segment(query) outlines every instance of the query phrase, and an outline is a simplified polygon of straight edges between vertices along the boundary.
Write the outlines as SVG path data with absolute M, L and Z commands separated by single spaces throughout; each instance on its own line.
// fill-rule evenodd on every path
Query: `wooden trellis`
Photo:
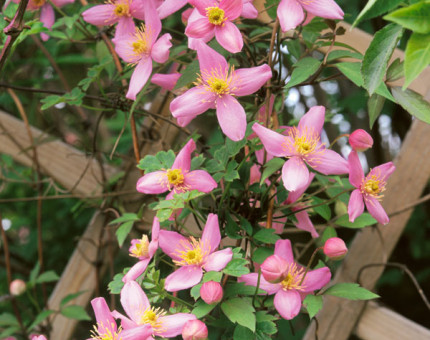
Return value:
M 407 334 L 408 338 L 421 339 L 430 339 L 430 331 L 385 308 L 362 302 L 340 300 L 334 297 L 326 297 L 323 310 L 318 316 L 318 339 L 346 340 L 352 332 L 364 339 L 385 339 L 379 330 L 388 335 L 391 340 L 402 339 L 401 334 Z M 106 177 L 114 175 L 118 170 L 88 158 L 81 152 L 59 141 L 54 141 L 38 129 L 32 129 L 33 138 L 38 141 L 43 139 L 51 141 L 44 143 L 36 143 L 42 172 L 72 192 L 85 197 L 95 196 L 101 193 L 102 167 Z M 430 142 L 430 126 L 415 120 L 405 140 L 400 153 L 395 162 L 398 169 L 390 179 L 383 204 L 388 213 L 394 212 L 406 204 L 416 201 L 420 196 L 430 176 L 430 148 L 425 148 Z M 106 215 L 99 210 L 89 224 L 49 300 L 49 308 L 58 308 L 60 301 L 65 295 L 85 290 L 86 292 L 75 300 L 75 304 L 86 306 L 93 295 L 96 284 L 96 268 L 90 259 L 96 261 L 100 245 L 87 240 L 98 240 L 100 234 L 107 223 Z M 374 228 L 368 228 L 358 233 L 351 247 L 349 254 L 334 278 L 334 282 L 350 282 L 356 280 L 358 271 L 367 264 L 386 261 L 394 248 L 413 210 L 409 210 L 395 216 L 387 226 L 378 226 L 380 237 Z M 0 152 L 12 155 L 15 160 L 27 166 L 32 166 L 31 154 L 21 150 L 31 150 L 32 145 L 22 122 L 0 111 Z M 338 37 L 338 41 L 347 43 L 363 53 L 369 44 L 372 37 L 358 29 L 349 30 L 348 24 L 341 24 L 347 28 L 346 35 Z M 70 339 L 77 322 L 58 316 L 53 324 L 52 339 Z M 430 99 L 430 68 L 428 68 L 411 84 L 410 88 Z M 383 271 L 383 267 L 366 270 L 361 277 L 361 282 L 365 287 L 372 289 Z M 164 133 L 171 128 L 167 123 L 147 123 L 158 129 L 165 138 L 163 142 L 169 145 L 175 137 L 175 133 Z M 126 178 L 123 190 L 133 189 L 138 175 L 138 171 L 132 171 Z M 154 144 L 150 143 L 145 145 L 142 154 L 154 153 L 162 149 L 161 141 Z M 306 340 L 315 339 L 315 324 L 313 323 L 305 335 Z M 393 58 L 399 57 L 403 60 L 403 52 L 397 49 Z M 386 324 L 397 333 L 390 333 L 380 324 Z M 169 115 L 166 102 L 163 114 Z

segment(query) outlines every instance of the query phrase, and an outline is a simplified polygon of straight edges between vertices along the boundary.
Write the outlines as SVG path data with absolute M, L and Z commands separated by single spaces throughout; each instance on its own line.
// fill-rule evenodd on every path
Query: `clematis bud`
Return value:
M 267 258 L 261 265 L 261 271 L 263 276 L 265 280 L 271 283 L 278 283 L 284 279 L 284 274 L 288 267 L 288 263 L 282 258 L 276 255 L 272 255 Z
M 209 281 L 204 283 L 203 283 L 200 289 L 200 295 L 203 300 L 204 301 L 208 304 L 212 304 L 217 303 L 221 301 L 223 296 L 223 290 L 220 284 L 220 283 L 213 281 Z
M 14 296 L 18 296 L 22 294 L 26 291 L 26 284 L 23 280 L 19 279 L 16 279 L 12 281 L 9 288 L 10 292 L 10 294 Z
M 364 130 L 362 129 L 358 129 L 356 130 L 350 134 L 349 138 L 349 142 L 352 148 L 356 151 L 363 152 L 372 147 L 373 145 L 373 140 L 371 136 Z
M 323 249 L 324 254 L 330 258 L 334 260 L 338 260 L 343 258 L 346 254 L 348 250 L 343 240 L 337 237 L 332 237 L 334 238 L 329 238 L 325 243 Z
M 208 337 L 208 330 L 206 324 L 199 320 L 190 320 L 185 323 L 185 324 L 182 331 L 182 336 L 184 340 L 200 340 L 207 339 Z
M 37 335 L 31 334 L 33 335 L 30 335 L 31 340 L 47 340 L 47 338 L 43 335 Z

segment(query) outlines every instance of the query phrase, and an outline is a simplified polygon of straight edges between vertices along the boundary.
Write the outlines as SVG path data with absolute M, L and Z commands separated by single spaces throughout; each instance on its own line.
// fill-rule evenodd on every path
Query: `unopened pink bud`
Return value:
M 208 338 L 208 331 L 207 327 L 202 321 L 198 320 L 190 320 L 185 323 L 185 324 L 182 331 L 182 336 L 184 340 L 203 340 Z
M 10 292 L 11 295 L 18 296 L 22 294 L 26 291 L 26 284 L 23 280 L 19 279 L 16 279 L 12 281 L 9 288 Z
M 352 148 L 356 151 L 362 152 L 365 151 L 373 146 L 373 140 L 371 136 L 364 130 L 362 129 L 358 129 L 356 130 L 350 134 L 349 138 L 349 142 Z
M 217 303 L 221 301 L 223 296 L 223 290 L 219 282 L 209 281 L 204 283 L 203 283 L 200 289 L 200 295 L 203 300 L 204 301 L 208 304 L 212 304 Z
M 47 340 L 47 338 L 43 335 L 32 335 L 34 334 L 30 335 L 31 340 Z
M 323 246 L 323 251 L 325 255 L 334 260 L 338 260 L 343 258 L 346 254 L 348 251 L 344 241 L 342 239 L 335 237 L 331 238 L 329 238 L 325 243 L 324 248 Z
M 284 274 L 288 267 L 288 263 L 282 258 L 276 255 L 272 255 L 267 258 L 261 265 L 261 272 L 265 280 L 271 283 L 278 283 L 284 279 Z

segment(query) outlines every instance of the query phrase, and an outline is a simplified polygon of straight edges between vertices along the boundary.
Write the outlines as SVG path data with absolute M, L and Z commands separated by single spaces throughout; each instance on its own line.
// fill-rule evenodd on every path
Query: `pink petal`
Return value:
M 306 166 L 302 159 L 299 157 L 294 156 L 289 159 L 282 167 L 282 178 L 285 188 L 289 191 L 303 190 L 303 187 L 306 187 L 309 179 L 309 171 Z
M 143 7 L 144 5 L 145 24 L 147 28 L 151 31 L 151 41 L 147 43 L 151 46 L 158 36 L 160 34 L 162 25 L 158 14 L 154 6 L 154 5 L 153 1 L 144 1 Z
M 133 32 L 133 34 L 124 34 L 126 35 L 116 37 L 112 40 L 115 45 L 115 49 L 116 53 L 120 56 L 121 59 L 128 63 L 137 63 L 141 60 L 141 56 L 140 55 L 136 55 L 134 51 L 132 46 L 133 42 L 135 42 L 136 39 Z
M 317 238 L 319 235 L 316 230 L 311 220 L 310 219 L 307 211 L 302 211 L 297 213 L 296 212 L 295 216 L 297 219 L 297 223 L 295 223 L 295 226 L 300 229 L 311 233 L 312 238 Z
M 284 240 L 280 240 L 276 241 L 275 246 L 274 254 L 284 259 L 289 263 L 293 263 L 294 262 L 294 258 L 293 254 L 290 240 L 286 239 Z
M 224 25 L 216 26 L 215 29 L 215 35 L 216 39 L 223 48 L 232 53 L 237 53 L 241 51 L 243 47 L 243 40 L 242 35 L 240 31 L 236 26 L 236 25 L 229 21 L 225 21 Z
M 139 179 L 136 185 L 136 191 L 147 194 L 159 194 L 164 192 L 168 190 L 167 184 L 166 171 L 156 171 L 154 172 L 148 173 Z
M 185 174 L 185 185 L 189 186 L 190 190 L 197 190 L 201 192 L 208 193 L 215 189 L 218 185 L 209 173 L 203 170 L 195 170 Z
M 178 251 L 182 251 L 185 250 L 185 246 L 190 245 L 190 243 L 188 239 L 176 232 L 160 230 L 159 241 L 159 245 L 163 252 L 165 253 L 174 260 L 178 260 L 179 261 L 183 259 L 178 255 Z
M 349 175 L 349 180 L 352 185 L 357 188 L 359 188 L 364 178 L 364 174 L 358 155 L 356 151 L 351 151 L 351 152 L 348 157 Z
M 160 223 L 158 217 L 154 217 L 151 233 L 151 240 L 153 241 L 157 241 L 158 243 L 160 228 Z M 150 253 L 151 255 L 151 250 Z
M 287 198 L 286 203 L 289 204 L 296 202 L 304 193 L 307 189 L 311 183 L 315 176 L 315 173 L 311 173 L 310 172 L 309 177 L 307 184 L 303 187 L 295 191 L 289 193 Z
M 285 291 L 282 289 L 276 293 L 274 300 L 274 305 L 276 309 L 283 318 L 288 320 L 292 319 L 299 314 L 301 307 L 301 298 L 299 292 L 296 290 L 291 290 Z
M 197 148 L 193 139 L 190 139 L 186 144 L 179 152 L 172 166 L 172 169 L 180 169 L 184 172 L 185 172 L 189 171 L 191 163 L 191 156 L 192 152 Z
M 49 3 L 47 3 L 41 7 L 40 20 L 44 24 L 43 26 L 49 29 L 51 28 L 55 21 L 55 15 L 54 11 L 52 7 Z
M 235 78 L 233 78 L 233 82 L 232 87 L 236 87 L 233 92 L 235 96 L 244 96 L 249 95 L 257 91 L 272 77 L 272 73 L 270 67 L 266 64 L 256 67 L 239 69 L 235 71 Z M 265 114 L 265 106 L 264 108 L 264 116 Z
M 131 268 L 123 278 L 122 281 L 124 282 L 135 281 L 146 269 L 152 257 L 148 257 L 148 258 L 141 260 L 138 262 L 133 266 Z
M 277 14 L 280 24 L 282 32 L 285 32 L 298 26 L 305 18 L 304 13 L 302 7 L 297 0 L 281 0 L 277 9 Z
M 310 155 L 310 158 L 306 159 L 307 163 L 314 169 L 325 175 L 337 175 L 349 173 L 349 166 L 347 160 L 340 155 L 334 151 L 326 149 L 322 149 L 316 154 Z
M 283 157 L 290 156 L 290 154 L 287 154 L 285 145 L 292 143 L 287 137 L 282 135 L 267 128 L 257 123 L 252 126 L 252 130 L 257 134 L 265 148 L 268 153 L 276 157 Z
M 146 295 L 138 283 L 134 281 L 128 281 L 124 286 L 121 291 L 120 298 L 121 303 L 124 310 L 131 320 L 139 324 L 141 320 L 142 313 L 148 308 L 150 308 L 150 304 L 148 299 Z
M 160 19 L 163 19 L 176 12 L 186 5 L 189 2 L 186 0 L 166 0 L 162 2 L 162 3 L 157 9 Z
M 323 127 L 325 116 L 325 106 L 313 106 L 300 120 L 298 126 L 298 130 L 301 131 L 307 130 L 309 134 L 310 132 L 319 136 Z
M 118 21 L 116 28 L 115 34 L 115 38 L 135 32 L 136 28 L 132 17 L 121 17 Z
M 217 214 L 211 214 L 208 215 L 207 221 L 203 230 L 201 240 L 205 248 L 208 249 L 211 253 L 215 251 L 218 247 L 220 243 L 221 237 L 218 218 Z
M 157 85 L 166 90 L 172 91 L 176 85 L 176 84 L 178 80 L 181 76 L 181 74 L 179 73 L 161 74 L 157 73 L 152 75 L 151 81 L 152 83 Z
M 62 7 L 66 5 L 74 2 L 76 0 L 52 0 L 52 4 L 53 3 L 58 7 Z
M 353 223 L 355 219 L 362 214 L 364 210 L 364 206 L 363 197 L 359 189 L 355 189 L 351 194 L 350 199 L 348 205 L 348 209 L 349 221 Z
M 140 325 L 136 327 L 129 329 L 123 330 L 120 334 L 121 338 L 119 339 L 123 340 L 127 340 L 144 339 L 152 338 L 151 335 L 153 332 L 152 326 L 149 324 L 143 324 L 145 325 Z
M 335 1 L 331 0 L 319 0 L 317 1 L 300 1 L 304 9 L 308 12 L 316 16 L 325 18 L 330 19 L 343 19 L 344 13 L 341 8 L 337 5 Z
M 160 317 L 159 321 L 162 323 L 162 331 L 157 333 L 159 336 L 167 338 L 175 337 L 181 334 L 184 326 L 186 322 L 192 320 L 196 320 L 196 316 L 192 314 L 182 313 L 177 313 L 172 315 Z
M 214 25 L 210 23 L 206 17 L 202 17 L 195 20 L 191 20 L 189 21 L 185 30 L 185 34 L 189 37 L 198 39 L 203 38 L 215 31 L 214 30 Z
M 200 68 L 203 78 L 207 72 L 206 78 L 210 74 L 213 69 L 217 69 L 221 72 L 227 72 L 228 68 L 228 64 L 225 58 L 220 54 L 208 46 L 204 43 L 200 41 L 196 41 L 196 47 Z
M 233 254 L 231 248 L 226 248 L 224 249 L 219 251 L 213 252 L 213 253 L 209 255 L 204 264 L 204 269 L 207 271 L 220 271 L 225 268 L 226 265 L 231 261 Z
M 200 282 L 203 275 L 203 271 L 201 267 L 197 266 L 183 266 L 178 269 L 168 276 L 165 281 L 165 289 L 171 292 L 178 291 L 190 288 L 194 286 Z
M 372 169 L 366 177 L 370 177 L 374 176 L 378 177 L 378 179 L 385 181 L 386 181 L 389 176 L 395 171 L 395 167 L 393 163 L 392 162 L 388 162 L 378 166 Z
M 225 18 L 226 16 L 230 22 L 238 17 L 239 17 L 242 11 L 243 5 L 243 0 L 221 0 L 219 6 L 219 8 L 223 9 L 225 12 Z
M 109 326 L 108 329 L 114 332 L 117 330 L 117 327 L 114 319 L 111 314 L 110 310 L 104 298 L 100 297 L 93 299 L 91 302 L 96 318 L 97 323 L 100 330 L 100 325 Z
M 246 115 L 244 109 L 240 103 L 232 96 L 226 94 L 217 100 L 216 105 L 216 112 L 217 116 L 221 129 L 225 135 L 234 141 L 239 141 L 243 139 L 245 135 L 247 123 L 246 122 Z
M 169 56 L 169 50 L 172 46 L 172 44 L 170 41 L 172 38 L 170 34 L 166 33 L 158 39 L 155 43 L 152 48 L 151 55 L 152 59 L 159 63 L 164 63 L 168 60 Z
M 126 99 L 136 100 L 137 95 L 147 82 L 151 74 L 152 70 L 152 60 L 149 58 L 145 58 L 147 59 L 142 58 L 137 65 L 132 75 L 130 80 L 129 89 L 126 95 Z
M 246 2 L 244 1 L 242 10 L 241 17 L 249 19 L 256 19 L 258 16 L 258 11 L 254 5 L 250 2 Z
M 143 1 L 135 0 L 131 0 L 129 7 L 130 12 L 131 16 L 135 18 L 143 21 L 145 20 L 144 11 L 144 6 Z
M 115 5 L 109 4 L 104 4 L 102 5 L 98 5 L 90 8 L 83 12 L 82 15 L 85 21 L 89 23 L 94 25 L 99 26 L 111 25 L 118 21 L 118 17 L 114 15 Z
M 280 285 L 282 284 L 272 284 L 266 281 L 262 275 L 260 277 L 260 282 L 259 289 L 262 289 L 270 295 L 274 294 L 280 290 L 282 286 Z M 257 286 L 258 278 L 258 273 L 252 273 L 248 274 L 245 274 L 238 278 L 238 282 L 244 282 L 246 286 L 247 285 L 252 286 Z
M 198 86 L 193 88 L 192 88 L 173 100 L 170 105 L 170 109 L 172 113 L 173 117 L 178 118 L 194 117 L 206 111 L 214 105 L 214 96 L 212 92 L 208 92 L 203 88 Z
M 131 320 L 125 316 L 115 310 L 110 314 L 116 319 L 120 319 L 121 321 L 121 327 L 124 329 L 134 328 L 137 327 L 137 323 Z
M 380 203 L 376 198 L 370 196 L 366 196 L 368 197 L 365 197 L 365 201 L 366 207 L 370 214 L 380 223 L 384 225 L 388 223 L 389 219 L 384 209 Z
M 209 7 L 213 7 L 214 5 L 214 1 L 210 0 L 188 0 L 188 3 L 197 8 L 201 15 L 205 16 L 206 14 L 206 8 Z
M 331 277 L 331 273 L 328 267 L 323 267 L 313 270 L 309 271 L 306 275 L 303 284 L 304 288 L 303 291 L 306 292 L 312 292 L 316 290 L 318 290 L 322 288 L 330 282 Z

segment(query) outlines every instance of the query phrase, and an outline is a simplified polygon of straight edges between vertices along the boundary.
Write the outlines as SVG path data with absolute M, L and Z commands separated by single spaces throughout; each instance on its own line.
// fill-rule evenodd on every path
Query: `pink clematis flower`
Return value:
M 117 36 L 112 40 L 115 45 L 115 50 L 124 61 L 131 64 L 136 64 L 136 67 L 131 77 L 129 88 L 125 98 L 135 100 L 136 96 L 146 83 L 151 75 L 152 69 L 152 60 L 161 63 L 166 62 L 169 56 L 169 50 L 172 45 L 170 41 L 172 36 L 166 33 L 157 40 L 157 38 L 161 31 L 161 21 L 152 2 L 153 1 L 143 1 L 145 24 L 142 28 L 125 32 L 122 36 Z
M 156 5 L 158 14 L 159 14 L 160 19 L 163 19 L 171 15 L 179 10 L 185 6 L 188 2 L 188 0 L 155 0 Z
M 55 16 L 54 9 L 48 1 L 44 0 L 29 0 L 27 7 L 28 11 L 35 11 L 39 9 L 41 10 L 40 15 L 40 20 L 43 24 L 43 26 L 49 29 L 52 27 L 55 21 Z M 53 4 L 58 7 L 62 7 L 70 3 L 72 3 L 76 0 L 52 0 Z M 45 33 L 41 33 L 41 39 L 46 42 L 50 36 Z M 13 0 L 13 2 L 17 3 L 21 2 L 18 0 Z
M 266 128 L 259 124 L 254 124 L 252 129 L 259 137 L 268 153 L 276 157 L 291 157 L 283 166 L 282 171 L 283 184 L 288 191 L 296 191 L 303 187 L 308 183 L 309 177 L 309 171 L 306 166 L 306 163 L 312 168 L 326 175 L 344 174 L 349 172 L 348 164 L 346 160 L 334 151 L 326 149 L 324 144 L 320 140 L 320 136 L 324 121 L 325 113 L 325 108 L 321 106 L 314 106 L 301 118 L 297 127 L 292 127 L 288 129 L 288 137 Z
M 31 340 L 47 340 L 47 338 L 43 335 L 32 335 L 31 338 Z
M 201 239 L 197 240 L 192 237 L 188 239 L 176 232 L 161 230 L 159 242 L 161 248 L 167 255 L 171 257 L 176 265 L 181 267 L 167 277 L 165 283 L 165 289 L 168 291 L 177 291 L 193 287 L 201 281 L 203 274 L 203 269 L 207 271 L 221 271 L 231 261 L 233 254 L 231 248 L 226 248 L 219 251 L 214 251 L 218 248 L 221 238 L 218 221 L 218 216 L 214 214 L 209 214 Z
M 215 0 L 189 0 L 189 3 L 195 7 L 199 13 L 198 19 L 193 21 L 189 20 L 185 33 L 188 37 L 200 39 L 200 38 L 204 38 L 206 42 L 214 36 L 221 46 L 231 53 L 236 53 L 241 51 L 243 46 L 243 40 L 240 31 L 232 22 L 232 21 L 240 16 L 243 8 L 243 0 L 223 0 L 219 1 Z
M 275 245 L 274 255 L 267 259 L 271 263 L 271 267 L 275 269 L 274 272 L 279 272 L 278 266 L 282 266 L 285 270 L 280 274 L 279 283 L 270 283 L 263 278 L 265 277 L 260 277 L 260 283 L 259 288 L 265 291 L 270 295 L 275 294 L 274 303 L 275 308 L 284 319 L 290 320 L 297 316 L 300 311 L 303 299 L 314 291 L 322 288 L 331 280 L 331 274 L 329 268 L 325 267 L 313 270 L 309 270 L 304 277 L 305 269 L 294 261 L 290 240 L 278 240 Z M 252 273 L 241 276 L 238 280 L 240 282 L 245 282 L 246 285 L 257 286 L 258 277 L 258 273 Z
M 141 240 L 135 239 L 131 240 L 131 246 L 129 249 L 130 256 L 138 258 L 139 260 L 127 273 L 121 281 L 126 282 L 134 280 L 138 277 L 144 272 L 153 256 L 158 248 L 158 241 L 160 226 L 159 219 L 156 217 L 154 217 L 152 229 L 152 238 L 151 242 L 148 241 L 148 237 L 144 234 Z
M 363 213 L 365 204 L 370 214 L 380 223 L 385 225 L 390 221 L 385 211 L 379 201 L 383 196 L 381 193 L 385 190 L 386 182 L 389 176 L 394 172 L 395 168 L 392 162 L 389 162 L 376 167 L 371 170 L 366 177 L 365 177 L 356 151 L 352 151 L 349 156 L 348 159 L 350 169 L 349 180 L 352 185 L 357 188 L 351 194 L 348 207 L 349 220 L 352 222 Z
M 84 20 L 89 23 L 98 26 L 112 25 L 118 23 L 116 28 L 115 37 L 118 37 L 131 31 L 135 31 L 135 25 L 133 19 L 134 18 L 141 20 L 145 20 L 144 13 L 143 1 L 135 0 L 113 0 L 106 3 L 107 4 L 97 5 L 88 9 L 82 13 Z
M 198 170 L 190 171 L 191 161 L 191 154 L 195 149 L 195 142 L 191 139 L 178 154 L 173 164 L 171 169 L 152 172 L 146 174 L 138 180 L 136 187 L 137 191 L 147 194 L 159 194 L 170 190 L 171 192 L 167 195 L 166 199 L 170 199 L 173 198 L 174 193 L 180 193 L 193 190 L 197 190 L 206 193 L 210 192 L 217 187 L 217 184 L 213 178 L 204 170 Z
M 166 312 L 160 308 L 151 307 L 148 298 L 140 286 L 134 281 L 130 281 L 125 284 L 121 291 L 120 301 L 125 311 L 129 318 L 128 318 L 116 311 L 112 312 L 113 317 L 121 320 L 121 324 L 124 330 L 123 332 L 130 331 L 144 327 L 149 328 L 149 334 L 145 337 L 136 337 L 133 339 L 144 339 L 146 340 L 153 339 L 153 335 L 165 338 L 171 338 L 180 335 L 186 322 L 191 320 L 195 320 L 196 316 L 192 314 L 181 313 L 165 316 Z
M 246 129 L 246 115 L 244 109 L 234 96 L 244 96 L 249 95 L 259 90 L 272 75 L 270 67 L 266 64 L 256 67 L 236 70 L 230 67 L 224 57 L 200 41 L 196 41 L 197 53 L 200 65 L 201 75 L 197 82 L 197 86 L 189 90 L 171 102 L 170 107 L 173 116 L 178 119 L 179 125 L 185 126 L 198 115 L 206 111 L 211 108 L 216 108 L 216 112 L 219 123 L 224 134 L 234 141 L 238 141 L 244 138 Z
M 103 340 L 107 339 L 112 340 L 125 340 L 146 339 L 151 336 L 152 332 L 150 325 L 146 324 L 127 330 L 123 330 L 118 328 L 110 310 L 104 298 L 99 297 L 92 300 L 91 302 L 96 318 L 97 324 L 92 332 L 92 336 L 89 340 Z
M 316 16 L 331 19 L 343 19 L 344 13 L 334 0 L 281 0 L 277 9 L 277 15 L 283 32 L 293 29 L 302 23 L 305 19 L 304 9 L 305 9 L 310 17 Z

